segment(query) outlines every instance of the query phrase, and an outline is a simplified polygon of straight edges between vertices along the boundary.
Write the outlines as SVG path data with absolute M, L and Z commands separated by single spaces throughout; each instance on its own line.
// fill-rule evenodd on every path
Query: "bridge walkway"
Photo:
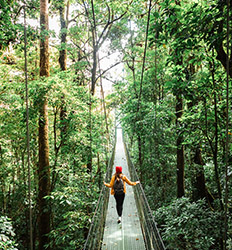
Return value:
M 134 192 L 134 187 L 130 186 L 126 184 L 126 190 L 127 190 L 123 206 L 122 223 L 118 224 L 117 221 L 118 215 L 117 217 L 116 205 L 114 197 L 110 195 L 107 212 L 102 247 L 103 250 L 137 250 L 141 250 L 146 249 L 145 246 L 138 213 L 135 201 Z M 128 168 L 124 146 L 122 136 L 122 129 L 118 128 L 117 131 L 117 138 L 115 154 L 115 158 L 113 167 L 115 171 L 115 166 L 123 166 L 123 172 L 132 182 L 137 180 L 131 180 L 130 174 Z M 111 180 L 107 180 L 108 182 Z

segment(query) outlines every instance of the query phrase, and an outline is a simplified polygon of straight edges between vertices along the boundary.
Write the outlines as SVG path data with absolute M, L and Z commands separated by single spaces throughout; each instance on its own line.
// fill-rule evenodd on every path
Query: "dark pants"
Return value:
M 117 212 L 119 217 L 121 217 L 123 208 L 123 204 L 125 196 L 125 193 L 121 193 L 123 194 L 116 194 L 114 195 L 116 202 L 116 206 Z

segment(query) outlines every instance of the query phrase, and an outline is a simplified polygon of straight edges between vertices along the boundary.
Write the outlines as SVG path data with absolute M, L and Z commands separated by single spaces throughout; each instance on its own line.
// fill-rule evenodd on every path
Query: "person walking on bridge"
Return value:
M 121 223 L 121 219 L 123 207 L 124 197 L 125 199 L 126 187 L 126 183 L 129 185 L 134 186 L 139 183 L 139 181 L 133 182 L 130 181 L 122 172 L 122 167 L 120 166 L 116 166 L 116 171 L 113 175 L 111 179 L 110 183 L 107 183 L 103 182 L 106 187 L 111 188 L 111 195 L 114 195 L 114 197 L 116 201 L 116 207 L 118 215 L 118 223 Z

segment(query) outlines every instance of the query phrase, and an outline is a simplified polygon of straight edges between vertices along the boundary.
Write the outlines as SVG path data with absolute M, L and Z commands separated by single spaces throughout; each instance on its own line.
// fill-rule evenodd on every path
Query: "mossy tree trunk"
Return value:
M 49 239 L 48 234 L 50 231 L 50 207 L 45 197 L 50 194 L 50 177 L 49 154 L 48 126 L 47 99 L 46 94 L 41 99 L 39 114 L 39 167 L 38 171 L 39 179 L 39 185 L 38 204 L 39 212 L 38 219 L 39 245 L 38 250 L 47 249 L 51 248 L 45 246 L 49 244 Z M 49 77 L 49 67 L 48 36 L 48 0 L 40 0 L 40 25 L 41 29 L 40 46 L 40 77 Z

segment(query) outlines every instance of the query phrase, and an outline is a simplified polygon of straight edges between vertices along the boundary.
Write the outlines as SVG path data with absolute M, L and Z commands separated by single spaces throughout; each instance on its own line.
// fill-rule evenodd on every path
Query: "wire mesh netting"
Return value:
M 135 198 L 137 207 L 139 214 L 141 226 L 143 234 L 146 247 L 146 249 L 151 250 L 165 250 L 165 247 L 157 227 L 149 205 L 147 200 L 143 189 L 141 183 L 134 189 Z M 131 160 L 126 144 L 125 145 L 125 149 L 127 160 L 128 165 L 131 176 L 131 178 L 135 180 L 139 180 L 136 170 Z
M 97 250 L 101 249 L 102 240 L 104 229 L 104 225 L 108 206 L 109 194 L 108 188 L 107 190 L 103 184 L 99 197 L 93 217 L 91 223 L 88 235 L 83 250 Z M 108 164 L 107 170 L 105 178 L 105 181 L 109 179 L 111 177 L 112 173 L 112 167 L 114 162 L 115 148 L 115 143 L 114 146 L 109 163 Z

